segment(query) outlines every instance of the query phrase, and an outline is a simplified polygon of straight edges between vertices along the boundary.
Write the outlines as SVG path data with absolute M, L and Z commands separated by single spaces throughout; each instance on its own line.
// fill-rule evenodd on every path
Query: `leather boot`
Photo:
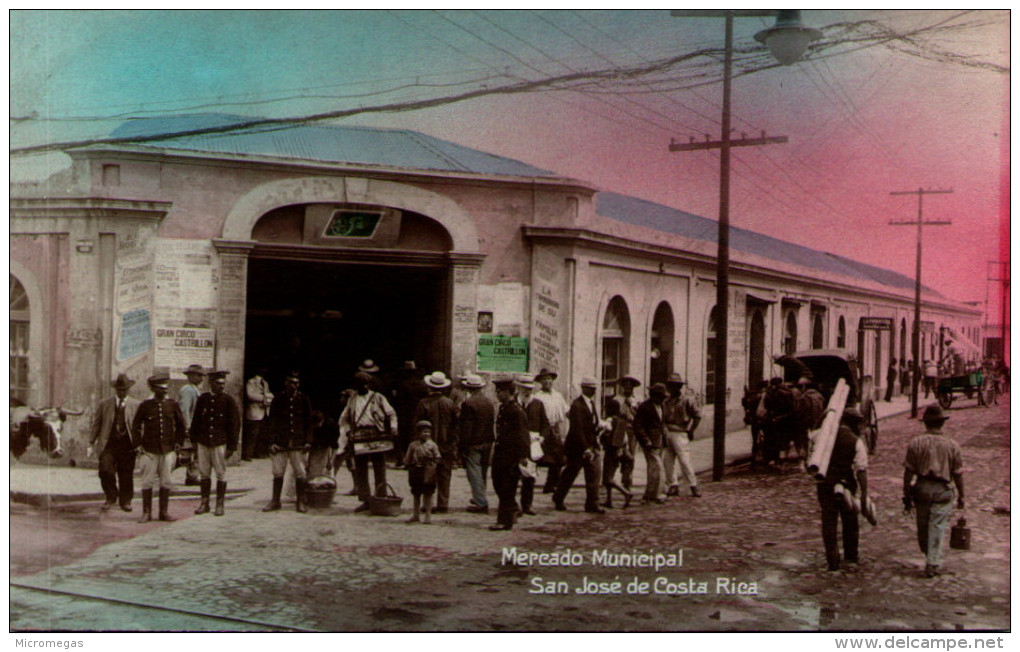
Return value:
M 307 481 L 303 479 L 296 479 L 296 511 L 302 513 L 308 512 L 305 503 L 305 490 Z
M 141 517 L 139 520 L 140 523 L 151 521 L 153 490 L 151 489 L 142 489 L 142 502 L 143 512 Z
M 200 479 L 201 503 L 195 511 L 196 515 L 204 514 L 210 512 L 210 502 L 211 478 Z
M 216 499 L 214 515 L 217 516 L 222 516 L 224 513 L 224 509 L 225 495 L 227 484 L 225 481 L 217 481 L 216 490 Z
M 173 522 L 175 519 L 169 515 L 168 510 L 170 492 L 170 488 L 161 487 L 159 491 L 159 521 Z
M 276 511 L 281 509 L 280 497 L 282 492 L 283 481 L 283 477 L 277 478 L 273 477 L 272 499 L 262 510 L 263 512 Z

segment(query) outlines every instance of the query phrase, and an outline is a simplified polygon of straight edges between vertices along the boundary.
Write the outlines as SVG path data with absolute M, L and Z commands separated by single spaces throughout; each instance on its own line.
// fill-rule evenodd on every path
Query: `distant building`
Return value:
M 243 379 L 259 366 L 269 366 L 274 385 L 290 369 L 299 369 L 313 401 L 330 412 L 360 361 L 372 357 L 386 375 L 413 359 L 424 370 L 502 372 L 556 368 L 560 390 L 572 394 L 581 376 L 597 375 L 607 382 L 627 373 L 649 384 L 678 371 L 706 404 L 713 400 L 715 221 L 610 192 L 518 162 L 408 131 L 310 125 L 276 126 L 174 137 L 162 134 L 237 124 L 237 116 L 202 115 L 128 121 L 113 134 L 124 142 L 68 149 L 72 167 L 39 184 L 11 188 L 11 393 L 33 404 L 93 405 L 119 371 L 144 380 L 155 366 L 168 366 L 176 376 L 191 362 L 232 370 L 227 389 L 239 395 Z M 740 229 L 733 228 L 727 422 L 738 428 L 742 387 L 778 373 L 771 360 L 784 352 L 814 348 L 848 348 L 882 387 L 889 358 L 910 359 L 909 329 L 913 318 L 913 281 L 903 275 Z M 979 335 L 981 312 L 924 290 L 921 347 L 925 357 L 941 357 L 943 326 Z

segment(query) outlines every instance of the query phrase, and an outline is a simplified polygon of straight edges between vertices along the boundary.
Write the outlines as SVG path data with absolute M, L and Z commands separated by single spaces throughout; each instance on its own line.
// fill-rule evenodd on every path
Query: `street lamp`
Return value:
M 769 142 L 785 142 L 785 138 L 779 139 L 744 139 L 734 144 L 731 140 L 731 90 L 733 47 L 733 22 L 735 17 L 777 16 L 776 25 L 755 35 L 757 39 L 766 44 L 780 63 L 790 65 L 802 56 L 810 42 L 820 37 L 821 31 L 800 25 L 800 10 L 672 10 L 671 15 L 677 17 L 725 17 L 725 38 L 723 84 L 722 129 L 721 139 L 716 143 L 699 143 L 694 146 L 671 144 L 670 151 L 713 148 L 720 148 L 720 201 L 718 235 L 717 276 L 715 377 L 713 435 L 713 481 L 722 480 L 725 463 L 725 446 L 726 426 L 729 287 L 729 213 L 730 147 L 765 144 Z

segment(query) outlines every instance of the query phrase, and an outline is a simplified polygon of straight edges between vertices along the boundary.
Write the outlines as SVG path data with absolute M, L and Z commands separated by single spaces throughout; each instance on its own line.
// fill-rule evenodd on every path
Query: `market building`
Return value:
M 221 114 L 130 120 L 113 133 L 118 142 L 68 148 L 71 167 L 38 184 L 12 186 L 10 206 L 11 395 L 32 405 L 91 406 L 110 392 L 109 381 L 122 371 L 142 381 L 157 367 L 168 367 L 177 379 L 190 363 L 231 370 L 227 390 L 240 396 L 243 380 L 261 365 L 271 368 L 270 383 L 296 368 L 314 401 L 328 411 L 360 362 L 371 357 L 386 372 L 414 359 L 419 369 L 488 373 L 557 369 L 560 391 L 572 396 L 582 375 L 610 381 L 626 373 L 650 383 L 679 372 L 703 402 L 712 403 L 713 382 L 716 222 L 668 207 L 597 189 L 590 184 L 414 132 L 316 125 L 287 125 L 231 130 L 242 119 Z M 900 274 L 740 229 L 732 229 L 731 250 L 727 423 L 740 428 L 742 388 L 777 372 L 771 361 L 780 353 L 813 348 L 843 348 L 855 354 L 882 390 L 890 357 L 909 359 L 914 281 Z M 981 312 L 925 288 L 921 320 L 923 357 L 940 357 L 948 328 L 961 339 L 980 340 Z M 144 381 L 132 391 L 144 396 Z

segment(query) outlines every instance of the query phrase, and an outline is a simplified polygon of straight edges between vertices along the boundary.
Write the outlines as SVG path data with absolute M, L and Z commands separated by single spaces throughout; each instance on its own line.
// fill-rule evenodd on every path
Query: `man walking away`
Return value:
M 829 571 L 839 571 L 841 562 L 837 534 L 840 519 L 843 527 L 843 558 L 847 564 L 858 564 L 859 532 L 859 518 L 851 497 L 860 489 L 860 504 L 862 509 L 866 509 L 868 498 L 867 467 L 868 462 L 865 443 L 857 437 L 852 428 L 842 424 L 838 429 L 829 466 L 824 479 L 817 483 L 817 495 L 821 510 L 822 537 Z
M 462 403 L 459 419 L 459 429 L 465 468 L 472 494 L 467 512 L 476 513 L 488 513 L 488 505 L 486 497 L 486 477 L 494 440 L 495 424 L 495 404 L 481 391 L 486 382 L 476 374 L 466 374 L 462 384 L 471 395 Z
M 916 507 L 917 539 L 921 552 L 926 554 L 925 577 L 931 578 L 940 574 L 943 554 L 943 541 L 952 510 L 953 488 L 955 484 L 957 497 L 956 505 L 959 510 L 964 508 L 963 460 L 961 447 L 946 434 L 942 433 L 942 427 L 948 418 L 936 403 L 926 408 L 922 418 L 926 431 L 909 442 L 904 463 L 903 501 L 906 511 Z
M 543 444 L 544 454 L 544 460 L 549 470 L 543 493 L 553 493 L 558 483 L 561 472 L 565 463 L 564 446 L 568 431 L 568 406 L 564 397 L 559 391 L 553 388 L 553 383 L 557 377 L 556 373 L 546 368 L 542 368 L 535 376 L 535 382 L 541 385 L 532 395 L 543 403 L 548 421 L 552 430 L 552 436 Z
M 496 437 L 492 459 L 492 469 L 493 485 L 498 497 L 497 523 L 488 529 L 496 531 L 512 529 L 518 510 L 516 499 L 518 481 L 521 476 L 520 466 L 529 460 L 530 442 L 527 416 L 515 397 L 515 385 L 513 379 L 505 379 L 495 382 L 496 393 L 499 404 L 498 416 L 496 420 Z
M 449 506 L 450 486 L 453 468 L 458 457 L 458 448 L 456 418 L 456 409 L 453 402 L 444 392 L 452 385 L 452 381 L 441 371 L 436 371 L 425 378 L 424 384 L 428 387 L 428 396 L 419 400 L 412 413 L 413 423 L 418 424 L 422 421 L 428 421 L 431 426 L 431 438 L 438 448 L 440 456 L 436 469 L 436 490 L 437 496 L 435 513 L 447 513 Z

